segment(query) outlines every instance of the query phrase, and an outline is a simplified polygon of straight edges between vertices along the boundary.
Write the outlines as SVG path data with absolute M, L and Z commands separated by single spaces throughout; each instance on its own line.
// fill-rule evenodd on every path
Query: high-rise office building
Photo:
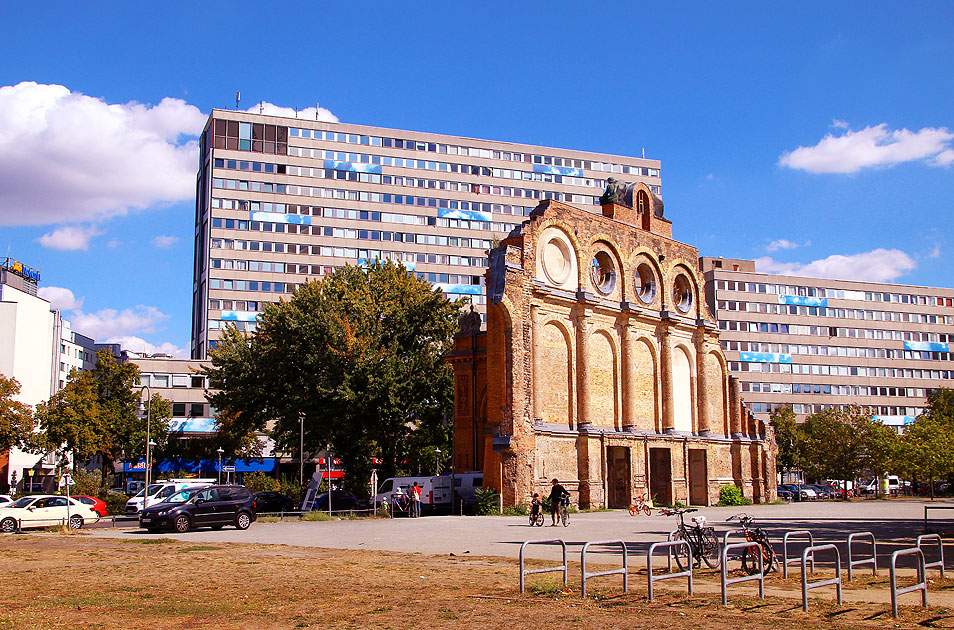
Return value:
M 825 409 L 854 403 L 869 408 L 886 424 L 901 427 L 923 412 L 929 391 L 942 387 L 954 387 L 954 289 L 922 287 L 757 273 L 753 261 L 702 257 L 707 299 L 720 324 L 722 345 L 731 372 L 741 380 L 742 396 L 749 408 L 763 419 L 778 406 L 791 404 L 799 419 Z
M 289 296 L 296 286 L 346 264 L 358 265 L 374 259 L 399 261 L 451 297 L 468 297 L 483 312 L 486 250 L 517 226 L 542 199 L 554 199 L 599 212 L 598 199 L 610 177 L 630 182 L 642 182 L 660 195 L 660 161 L 427 133 L 269 116 L 238 111 L 214 110 L 201 137 L 196 203 L 192 357 L 202 359 L 228 322 L 252 331 L 263 305 Z

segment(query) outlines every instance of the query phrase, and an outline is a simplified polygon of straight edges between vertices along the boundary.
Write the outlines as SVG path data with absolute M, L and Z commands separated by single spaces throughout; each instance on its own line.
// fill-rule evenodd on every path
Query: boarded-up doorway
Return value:
M 691 505 L 700 505 L 704 506 L 708 505 L 707 451 L 703 449 L 689 449 L 688 453 L 689 457 L 689 501 Z
M 672 505 L 672 473 L 670 448 L 650 448 L 650 491 L 656 505 Z
M 607 475 L 608 507 L 612 509 L 627 508 L 631 499 L 631 484 L 630 447 L 607 447 Z

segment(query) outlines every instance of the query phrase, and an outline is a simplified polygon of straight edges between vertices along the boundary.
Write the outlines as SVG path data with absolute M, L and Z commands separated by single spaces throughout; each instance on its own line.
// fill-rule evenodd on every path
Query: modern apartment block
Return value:
M 732 373 L 740 378 L 745 405 L 762 418 L 781 405 L 791 404 L 799 419 L 817 411 L 855 403 L 869 408 L 886 424 L 902 427 L 924 411 L 927 393 L 936 388 L 954 386 L 954 365 L 951 347 L 954 340 L 954 289 L 936 288 L 778 275 L 756 272 L 753 261 L 703 257 L 702 261 L 707 299 L 721 329 L 721 342 Z
M 296 286 L 345 264 L 358 265 L 374 259 L 399 261 L 453 298 L 467 297 L 484 313 L 484 273 L 488 250 L 524 219 L 541 199 L 554 199 L 599 212 L 598 200 L 609 177 L 646 184 L 654 194 L 660 195 L 660 161 L 436 134 L 269 116 L 238 111 L 214 110 L 201 137 L 196 204 L 192 356 L 201 360 L 228 322 L 251 331 L 263 306 L 289 296 Z

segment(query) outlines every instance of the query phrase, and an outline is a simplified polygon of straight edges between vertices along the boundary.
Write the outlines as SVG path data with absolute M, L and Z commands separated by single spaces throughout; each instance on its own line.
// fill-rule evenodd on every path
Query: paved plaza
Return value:
M 228 528 L 218 531 L 202 530 L 181 534 L 167 533 L 162 535 L 193 542 L 241 542 L 341 549 L 363 549 L 441 555 L 499 556 L 516 558 L 521 544 L 530 539 L 560 538 L 566 541 L 572 553 L 577 553 L 587 541 L 624 539 L 630 552 L 642 554 L 653 541 L 665 540 L 677 520 L 654 512 L 652 516 L 630 516 L 625 510 L 603 512 L 572 514 L 569 527 L 550 527 L 548 515 L 545 527 L 529 527 L 527 517 L 472 517 L 436 516 L 420 518 L 335 520 L 324 522 L 255 523 L 246 532 Z M 704 514 L 720 534 L 737 526 L 727 518 L 743 511 L 756 517 L 756 524 L 767 530 L 771 539 L 780 546 L 785 531 L 808 529 L 813 532 L 815 543 L 845 541 L 850 532 L 872 531 L 878 539 L 879 556 L 886 557 L 892 550 L 913 545 L 923 530 L 924 505 L 954 507 L 954 501 L 924 501 L 905 499 L 886 500 L 806 502 L 781 505 L 700 508 L 696 514 Z M 157 537 L 137 528 L 94 528 L 87 530 L 92 536 L 131 539 Z M 534 551 L 534 557 L 555 557 L 556 549 L 540 548 Z

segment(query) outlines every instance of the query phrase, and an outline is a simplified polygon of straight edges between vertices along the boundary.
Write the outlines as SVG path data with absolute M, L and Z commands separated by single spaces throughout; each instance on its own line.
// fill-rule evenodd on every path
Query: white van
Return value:
M 416 481 L 421 487 L 422 506 L 439 507 L 450 507 L 451 499 L 451 474 L 437 476 L 405 477 L 388 478 L 380 485 L 374 498 L 375 504 L 379 504 L 385 500 L 390 501 L 395 494 L 410 495 L 412 486 Z M 483 472 L 465 472 L 454 475 L 455 495 L 465 503 L 474 502 L 476 489 L 481 487 L 483 483 Z
M 881 478 L 880 494 L 898 494 L 902 486 L 902 483 L 898 476 L 891 475 Z M 860 485 L 858 489 L 859 494 L 875 494 L 878 489 L 878 478 L 873 478 Z
M 148 501 L 148 505 L 152 505 L 183 489 L 198 488 L 216 484 L 217 479 L 195 479 L 171 479 L 163 480 L 152 483 L 126 502 L 125 511 L 126 516 L 135 516 L 140 514 L 143 509 L 144 501 Z

